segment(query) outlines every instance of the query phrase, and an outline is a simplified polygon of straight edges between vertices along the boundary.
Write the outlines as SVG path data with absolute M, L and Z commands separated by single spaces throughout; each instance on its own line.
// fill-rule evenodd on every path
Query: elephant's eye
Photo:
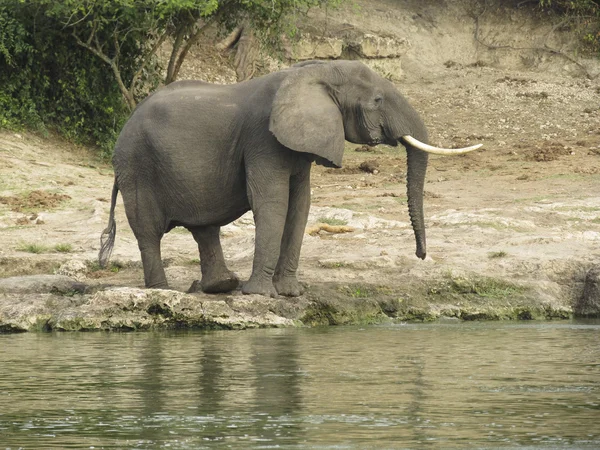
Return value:
M 380 106 L 382 104 L 383 100 L 383 96 L 379 94 L 374 97 L 373 101 L 375 105 L 376 106 Z

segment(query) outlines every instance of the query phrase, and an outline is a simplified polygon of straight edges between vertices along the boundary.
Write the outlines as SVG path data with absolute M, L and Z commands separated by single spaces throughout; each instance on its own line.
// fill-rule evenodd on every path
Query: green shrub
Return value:
M 99 146 L 105 156 L 110 156 L 117 136 L 129 114 L 146 94 L 158 86 L 163 74 L 157 55 L 162 43 L 170 38 L 173 45 L 164 80 L 165 84 L 175 80 L 188 51 L 209 25 L 216 23 L 221 27 L 230 27 L 247 20 L 259 35 L 270 35 L 279 38 L 297 14 L 305 14 L 312 7 L 337 6 L 343 0 L 171 0 L 149 1 L 113 0 L 2 0 L 0 4 L 0 128 L 30 128 L 42 131 L 52 129 L 71 140 Z
M 45 132 L 49 129 L 55 130 L 72 141 L 95 145 L 108 155 L 112 150 L 116 137 L 128 115 L 128 111 L 122 100 L 120 91 L 115 80 L 105 64 L 89 51 L 77 45 L 66 28 L 55 19 L 47 15 L 47 2 L 22 2 L 18 0 L 4 0 L 0 6 L 0 127 L 12 129 L 30 129 Z

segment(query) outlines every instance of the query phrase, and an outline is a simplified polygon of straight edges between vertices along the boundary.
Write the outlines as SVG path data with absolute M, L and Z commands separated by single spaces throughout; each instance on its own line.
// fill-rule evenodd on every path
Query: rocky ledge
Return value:
M 589 316 L 598 315 L 600 303 L 598 299 L 599 272 L 592 269 L 588 274 L 583 297 L 572 306 L 556 300 L 556 292 L 544 285 L 534 286 L 512 284 L 499 280 L 475 276 L 448 276 L 428 282 L 406 280 L 402 287 L 355 284 L 317 283 L 309 287 L 303 296 L 296 298 L 270 298 L 258 295 L 243 295 L 238 292 L 227 295 L 190 294 L 177 291 L 89 285 L 64 275 L 35 275 L 0 279 L 0 332 L 49 331 L 136 330 L 184 328 L 211 329 L 238 329 L 268 327 L 367 324 L 409 321 L 430 321 L 446 318 L 461 320 L 510 320 L 567 319 L 579 314 Z

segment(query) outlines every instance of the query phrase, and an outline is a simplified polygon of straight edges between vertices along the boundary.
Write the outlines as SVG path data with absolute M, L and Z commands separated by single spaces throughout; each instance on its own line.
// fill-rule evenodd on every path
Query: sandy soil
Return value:
M 586 271 L 600 261 L 600 81 L 579 76 L 453 61 L 426 73 L 410 69 L 410 60 L 398 86 L 426 120 L 433 144 L 461 146 L 482 141 L 484 150 L 458 157 L 431 157 L 428 173 L 425 203 L 429 253 L 425 262 L 416 258 L 413 233 L 408 220 L 405 187 L 406 157 L 402 148 L 378 147 L 368 148 L 347 144 L 343 170 L 313 168 L 313 205 L 308 227 L 335 218 L 355 231 L 340 234 L 323 231 L 305 237 L 299 277 L 310 287 L 330 286 L 350 297 L 361 296 L 360 289 L 400 289 L 410 299 L 410 283 L 418 282 L 432 293 L 447 280 L 491 278 L 533 288 L 539 302 L 556 302 L 569 308 L 581 293 Z M 112 182 L 112 167 L 98 160 L 92 152 L 50 137 L 0 132 L 0 277 L 54 272 L 67 261 L 72 263 L 60 273 L 76 274 L 87 283 L 142 287 L 143 279 L 137 244 L 127 223 L 120 198 L 117 210 L 117 235 L 112 270 L 100 270 L 92 264 L 98 253 L 100 232 L 106 226 Z M 172 287 L 184 292 L 199 275 L 198 256 L 194 242 L 187 230 L 175 229 L 163 239 L 163 255 Z M 254 229 L 250 214 L 223 229 L 223 246 L 231 268 L 245 278 L 250 274 Z M 87 269 L 74 270 L 72 261 L 86 261 Z M 366 161 L 373 172 L 365 172 L 357 167 Z

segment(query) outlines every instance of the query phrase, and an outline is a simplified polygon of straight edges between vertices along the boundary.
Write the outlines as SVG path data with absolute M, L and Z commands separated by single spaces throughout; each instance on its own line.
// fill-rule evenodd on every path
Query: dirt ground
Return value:
M 519 68 L 451 62 L 426 75 L 408 68 L 397 85 L 425 119 L 432 143 L 451 147 L 483 142 L 483 150 L 457 157 L 431 156 L 427 179 L 425 205 L 428 251 L 425 262 L 416 258 L 413 233 L 408 220 L 405 183 L 406 157 L 402 147 L 364 147 L 348 144 L 343 169 L 335 170 L 315 166 L 312 173 L 312 209 L 308 228 L 324 222 L 351 227 L 353 231 L 345 233 L 320 232 L 305 236 L 299 276 L 310 287 L 333 284 L 340 293 L 347 289 L 348 297 L 360 296 L 361 287 L 383 289 L 420 281 L 432 292 L 442 279 L 500 279 L 519 286 L 534 286 L 538 300 L 571 305 L 581 293 L 586 271 L 600 262 L 600 79 Z M 99 270 L 93 262 L 97 256 L 100 235 L 107 222 L 113 170 L 90 151 L 51 137 L 39 137 L 32 134 L 0 132 L 0 277 L 54 272 L 66 262 L 83 261 L 87 266 L 72 273 L 89 283 L 136 287 L 144 286 L 137 244 L 128 225 L 120 197 L 116 214 L 117 236 L 111 270 Z M 199 275 L 198 256 L 194 241 L 188 231 L 176 228 L 163 239 L 163 255 L 172 287 L 184 292 Z M 223 246 L 231 268 L 243 278 L 249 277 L 253 252 L 253 223 L 250 213 L 223 229 Z M 68 266 L 60 272 L 70 274 Z

